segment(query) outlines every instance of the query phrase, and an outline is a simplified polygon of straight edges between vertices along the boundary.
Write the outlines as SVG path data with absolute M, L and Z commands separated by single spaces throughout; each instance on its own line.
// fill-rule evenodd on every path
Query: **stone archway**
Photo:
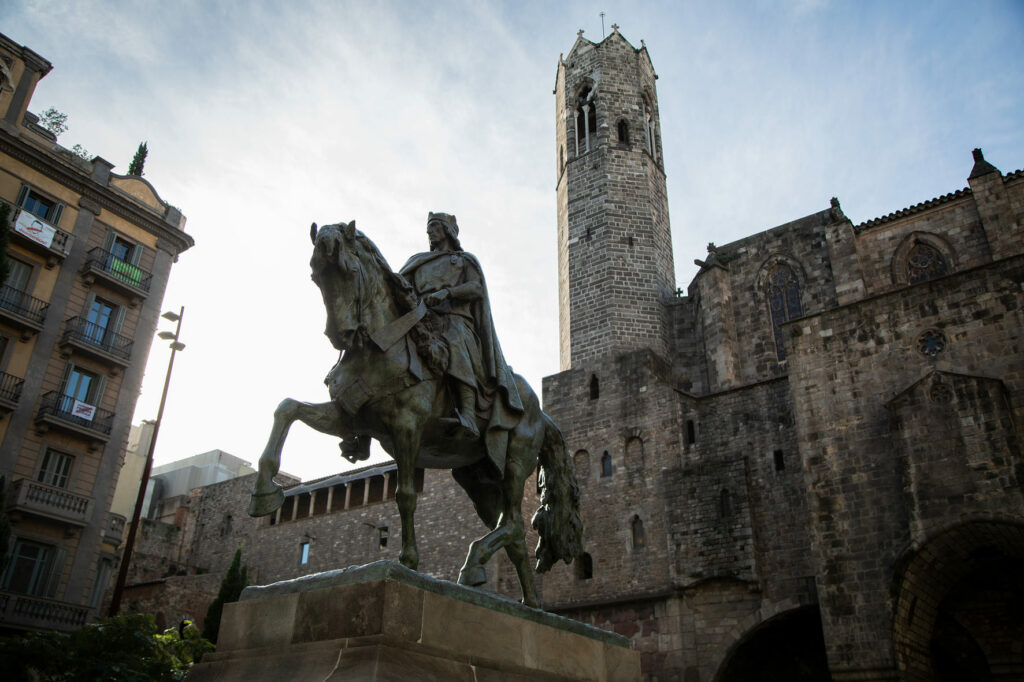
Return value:
M 747 680 L 757 680 L 765 682 L 831 682 L 820 615 L 817 606 L 806 606 L 780 614 L 762 623 L 747 633 L 730 651 L 715 678 L 716 682 L 743 682 Z
M 976 521 L 962 524 L 938 534 L 904 558 L 897 576 L 893 641 L 901 678 L 907 682 L 994 682 L 1024 679 L 1024 524 L 1017 522 Z

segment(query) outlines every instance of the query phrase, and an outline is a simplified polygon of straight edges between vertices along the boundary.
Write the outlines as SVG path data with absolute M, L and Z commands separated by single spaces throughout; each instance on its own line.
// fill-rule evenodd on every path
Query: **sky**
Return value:
M 615 25 L 636 48 L 645 42 L 656 70 L 677 282 L 685 290 L 709 241 L 721 245 L 824 209 L 834 195 L 855 224 L 966 187 L 975 146 L 1004 173 L 1024 167 L 1024 1 L 898 2 L 808 0 L 723 2 L 363 1 L 100 1 L 0 0 L 0 31 L 54 63 L 32 97 L 32 112 L 54 107 L 69 115 L 63 146 L 81 145 L 125 172 L 139 141 L 149 143 L 145 175 L 163 199 L 181 209 L 197 245 L 179 256 L 164 297 L 164 309 L 186 311 L 156 454 L 157 465 L 217 448 L 255 463 L 266 444 L 274 408 L 285 396 L 314 403 L 328 400 L 322 380 L 338 356 L 322 333 L 326 318 L 319 292 L 309 278 L 309 225 L 353 220 L 397 269 L 414 252 L 426 250 L 425 221 L 430 210 L 457 214 L 463 247 L 480 258 L 505 359 L 541 393 L 541 378 L 558 372 L 555 101 L 552 93 L 559 56 L 570 51 L 579 30 L 597 42 Z M 307 480 L 348 469 L 335 440 L 296 423 L 283 450 L 282 469 Z M 156 417 L 169 351 L 159 338 L 152 348 L 133 423 Z

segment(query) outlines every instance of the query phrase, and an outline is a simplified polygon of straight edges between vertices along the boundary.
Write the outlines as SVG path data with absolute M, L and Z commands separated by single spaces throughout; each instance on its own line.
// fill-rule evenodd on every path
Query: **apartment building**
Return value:
M 6 479 L 6 511 L 12 526 L 7 565 L 0 578 L 0 629 L 74 629 L 97 617 L 103 594 L 117 566 L 125 518 L 109 511 L 147 358 L 172 263 L 195 242 L 184 230 L 185 219 L 180 210 L 164 201 L 145 178 L 113 173 L 114 164 L 98 156 L 87 160 L 60 146 L 29 109 L 33 91 L 53 65 L 30 49 L 0 34 L 0 200 L 11 208 L 7 257 L 10 268 L 0 292 L 0 474 Z

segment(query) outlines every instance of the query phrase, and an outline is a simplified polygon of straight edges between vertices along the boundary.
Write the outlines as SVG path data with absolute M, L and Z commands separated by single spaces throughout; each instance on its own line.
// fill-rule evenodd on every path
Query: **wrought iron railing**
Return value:
M 5 285 L 0 290 L 0 307 L 40 324 L 44 322 L 49 303 L 34 297 L 20 290 Z
M 73 425 L 107 435 L 111 433 L 114 416 L 113 412 L 96 407 L 91 419 L 76 414 L 75 407 L 78 402 L 74 397 L 64 395 L 55 391 L 50 391 L 42 396 L 38 416 L 40 417 L 51 416 Z
M 35 237 L 23 233 L 12 224 L 12 228 L 10 234 L 24 238 L 26 242 L 46 248 L 50 251 L 65 257 L 70 253 L 71 244 L 73 239 L 73 235 L 40 218 L 39 220 L 48 227 L 53 230 L 53 235 L 48 244 Z M 25 210 L 7 202 L 0 202 L 1 203 L 7 203 L 16 213 L 12 213 L 12 223 L 14 223 L 20 212 Z M 33 215 L 33 221 L 38 217 Z
M 131 338 L 114 332 L 105 327 L 93 323 L 82 317 L 73 317 L 66 321 L 62 338 L 62 342 L 74 340 L 96 348 L 116 357 L 126 360 L 130 358 L 133 342 Z
M 73 493 L 65 489 L 23 478 L 13 482 L 11 499 L 13 507 L 83 525 L 87 522 L 91 498 Z
M 50 629 L 67 631 L 78 629 L 88 622 L 90 608 L 55 600 L 0 591 L 0 622 L 8 626 L 21 626 L 39 629 Z
M 19 402 L 21 396 L 24 380 L 20 378 L 5 372 L 0 372 L 0 399 L 13 403 Z
M 149 292 L 151 283 L 152 275 L 139 267 L 122 260 L 100 247 L 95 247 L 88 252 L 85 264 L 85 268 L 93 268 L 111 275 L 138 289 Z

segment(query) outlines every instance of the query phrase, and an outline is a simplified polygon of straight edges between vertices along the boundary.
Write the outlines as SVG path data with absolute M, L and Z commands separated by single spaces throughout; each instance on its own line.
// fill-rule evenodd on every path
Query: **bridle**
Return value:
M 354 335 L 367 338 L 382 351 L 387 351 L 402 338 L 425 316 L 427 309 L 422 301 L 412 309 L 389 322 L 385 323 L 378 329 L 370 330 L 365 323 L 367 307 L 367 276 L 361 259 L 357 255 L 353 258 L 355 266 L 343 265 L 340 256 L 346 240 L 339 234 L 335 238 L 340 239 L 334 259 L 325 258 L 325 265 L 312 279 L 320 286 L 318 279 L 323 277 L 323 271 L 330 267 L 334 267 L 340 270 L 356 270 L 355 283 L 355 298 L 352 303 L 355 307 L 355 326 Z

